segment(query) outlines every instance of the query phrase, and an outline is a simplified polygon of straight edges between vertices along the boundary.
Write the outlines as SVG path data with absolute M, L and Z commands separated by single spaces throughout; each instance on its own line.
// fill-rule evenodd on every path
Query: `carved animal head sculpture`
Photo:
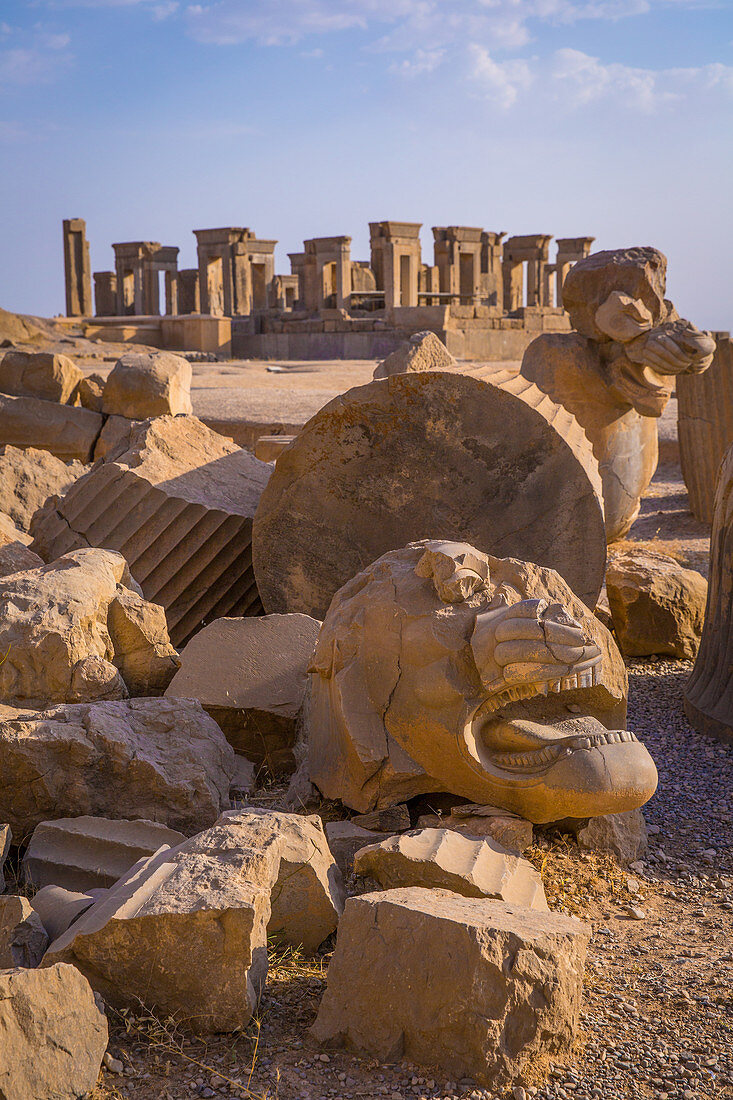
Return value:
M 666 257 L 651 246 L 599 252 L 579 262 L 570 270 L 563 284 L 563 303 L 569 314 L 572 328 L 599 344 L 607 383 L 618 400 L 631 406 L 644 416 L 661 416 L 672 390 L 672 376 L 681 373 L 701 373 L 711 364 L 715 348 L 714 338 L 688 321 L 680 319 L 672 303 L 666 300 Z
M 496 559 L 465 544 L 423 541 L 386 554 L 337 591 L 323 623 L 310 672 L 311 680 L 304 716 L 309 743 L 310 776 L 324 794 L 363 812 L 424 793 L 447 791 L 478 803 L 503 807 L 538 823 L 619 812 L 643 805 L 656 789 L 656 769 L 646 749 L 624 728 L 626 673 L 612 638 L 554 571 L 512 559 Z

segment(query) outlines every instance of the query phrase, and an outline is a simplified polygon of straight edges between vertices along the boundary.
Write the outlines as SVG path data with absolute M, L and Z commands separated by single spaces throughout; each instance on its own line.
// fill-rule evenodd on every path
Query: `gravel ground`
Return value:
M 659 767 L 660 789 L 644 811 L 651 832 L 649 857 L 628 872 L 604 857 L 609 870 L 562 837 L 540 840 L 541 851 L 562 862 L 563 872 L 575 874 L 568 907 L 586 918 L 595 929 L 588 960 L 582 1032 L 573 1062 L 553 1067 L 544 1085 L 514 1091 L 513 1100 L 524 1097 L 607 1100 L 654 1097 L 659 1100 L 733 1097 L 733 748 L 699 736 L 688 726 L 682 707 L 682 689 L 691 667 L 689 661 L 634 661 L 630 667 L 629 727 L 646 742 Z M 132 1100 L 182 1100 L 189 1097 L 254 1097 L 293 1100 L 368 1097 L 404 1100 L 438 1097 L 485 1099 L 512 1094 L 484 1091 L 469 1080 L 447 1081 L 444 1074 L 406 1065 L 387 1066 L 339 1052 L 321 1053 L 307 1037 L 325 984 L 328 954 L 315 960 L 275 959 L 258 1023 L 244 1035 L 223 1037 L 206 1043 L 185 1038 L 148 1017 L 123 1027 L 119 1021 L 112 1023 L 110 1049 L 126 1069 L 122 1076 L 105 1071 L 97 1098 L 128 1097 Z M 644 913 L 640 920 L 629 916 L 630 906 Z M 546 882 L 552 905 L 552 881 Z

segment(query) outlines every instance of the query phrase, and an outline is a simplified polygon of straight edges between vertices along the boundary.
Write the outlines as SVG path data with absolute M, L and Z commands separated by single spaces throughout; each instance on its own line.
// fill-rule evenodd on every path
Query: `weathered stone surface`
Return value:
M 0 392 L 11 395 L 38 398 L 46 401 L 67 404 L 75 398 L 77 387 L 84 377 L 82 372 L 68 356 L 47 352 L 29 352 L 12 349 L 0 355 Z
M 623 864 L 629 864 L 646 855 L 648 848 L 648 837 L 643 812 L 638 809 L 622 813 L 593 818 L 576 833 L 579 847 L 589 850 L 611 851 Z
M 91 1093 L 95 1086 L 108 1039 L 107 1020 L 95 1003 L 90 985 L 74 966 L 58 965 L 44 970 L 13 969 L 0 972 L 0 1033 L 3 1037 L 2 1057 L 0 1061 L 0 1097 L 4 1100 L 76 1100 Z
M 108 627 L 115 654 L 113 660 L 132 695 L 149 696 L 163 694 L 180 667 L 181 662 L 177 652 L 170 642 L 164 610 L 158 605 L 149 602 L 132 590 L 119 588 L 109 607 Z
M 430 370 L 444 371 L 458 368 L 456 361 L 436 334 L 431 331 L 424 331 L 415 333 L 376 367 L 373 378 L 378 379 L 390 377 L 397 374 Z
M 267 971 L 267 924 L 270 914 L 270 891 L 277 863 L 274 851 L 252 849 L 238 843 L 228 828 L 216 825 L 174 849 L 161 848 L 157 854 L 138 864 L 50 945 L 42 965 L 71 961 L 110 1004 L 119 1007 L 139 1005 L 139 1000 L 201 1033 L 231 1031 L 246 1025 L 254 1011 Z
M 470 804 L 456 807 L 446 817 L 435 814 L 421 815 L 417 822 L 418 828 L 445 828 L 469 837 L 480 838 L 491 838 L 507 850 L 522 853 L 533 844 L 534 832 L 532 823 L 523 818 L 500 808 Z
M 15 573 L 37 568 L 44 564 L 41 558 L 33 552 L 20 540 L 5 543 L 0 546 L 0 577 L 4 577 Z
M 396 804 L 378 808 L 368 813 L 357 815 L 351 821 L 363 828 L 383 833 L 396 833 L 405 831 L 410 828 L 411 823 L 409 811 L 404 804 Z
M 250 547 L 252 516 L 272 469 L 192 417 L 161 417 L 141 423 L 132 432 L 129 450 L 112 461 L 106 461 L 75 483 L 56 507 L 34 526 L 34 547 L 46 560 L 83 545 L 103 546 L 123 553 L 147 600 L 164 606 L 173 645 L 183 645 L 205 622 L 226 615 L 257 614 L 261 607 L 251 564 Z
M 186 834 L 208 827 L 229 804 L 229 784 L 234 773 L 233 752 L 218 727 L 194 700 L 136 699 L 127 701 L 60 706 L 43 712 L 16 712 L 1 707 L 0 718 L 0 820 L 9 822 L 19 843 L 42 821 L 77 815 L 146 819 L 163 823 Z
M 329 848 L 320 818 L 252 808 L 225 812 L 216 824 L 219 828 L 228 829 L 234 843 L 275 854 L 278 869 L 272 885 L 271 914 L 267 929 L 269 936 L 312 953 L 334 931 L 343 910 L 344 899 L 341 875 Z
M 51 496 L 64 494 L 73 483 L 86 472 L 85 466 L 75 461 L 67 464 L 48 451 L 29 447 L 24 450 L 11 446 L 0 447 L 0 511 L 8 515 L 22 531 L 28 531 L 33 517 L 37 510 L 43 507 Z
M 0 652 L 8 652 L 0 668 L 0 703 L 38 708 L 54 702 L 85 702 L 108 698 L 124 698 L 128 692 L 123 676 L 129 674 L 131 690 L 149 693 L 163 688 L 177 666 L 177 657 L 166 635 L 163 613 L 125 587 L 130 575 L 124 558 L 118 553 L 96 549 L 76 550 L 52 563 L 0 578 Z
M 8 854 L 12 837 L 12 831 L 9 825 L 4 823 L 0 823 L 0 894 L 5 888 L 4 865 Z
M 11 445 L 20 448 L 43 448 L 67 463 L 77 459 L 83 463 L 91 461 L 93 448 L 103 424 L 102 415 L 84 408 L 58 404 L 31 397 L 17 397 L 0 393 L 0 444 Z
M 529 862 L 508 852 L 493 840 L 471 838 L 447 829 L 424 828 L 391 838 L 361 849 L 356 855 L 354 869 L 356 873 L 374 878 L 385 889 L 415 886 L 450 890 L 467 897 L 495 898 L 510 903 L 546 911 L 548 907 L 539 873 Z
M 27 546 L 31 540 L 30 536 L 18 528 L 6 513 L 0 512 L 0 546 L 4 546 L 15 542 L 19 542 L 23 545 Z
M 0 895 L 0 969 L 19 967 L 37 967 L 48 945 L 48 938 L 41 920 L 26 897 L 11 895 Z M 2 1050 L 0 1050 L 0 1074 L 2 1070 Z
M 103 394 L 105 383 L 104 377 L 96 373 L 92 373 L 83 377 L 78 386 L 77 393 L 82 407 L 98 412 L 102 412 L 103 402 Z
M 96 890 L 91 894 L 71 891 L 57 885 L 46 885 L 36 892 L 31 901 L 32 907 L 40 918 L 50 943 L 56 939 L 106 891 Z
M 339 821 L 325 822 L 324 829 L 329 848 L 338 867 L 344 877 L 348 876 L 353 870 L 354 858 L 357 852 L 366 846 L 381 841 L 384 834 L 366 829 L 347 820 Z
M 563 301 L 576 332 L 543 334 L 528 346 L 520 373 L 574 415 L 591 442 L 602 478 L 607 536 L 610 543 L 626 534 L 639 512 L 640 500 L 656 469 L 658 454 L 656 422 L 671 396 L 675 375 L 698 374 L 710 365 L 715 345 L 710 334 L 679 318 L 671 303 L 665 299 L 666 257 L 654 248 L 632 248 L 596 253 L 572 266 L 563 285 Z
M 157 351 L 148 353 L 134 352 L 126 353 L 117 362 L 108 377 L 103 391 L 102 410 L 107 415 L 121 415 L 131 419 L 143 420 L 152 417 L 192 413 L 190 393 L 192 370 L 190 363 L 186 359 L 168 352 Z
M 708 524 L 712 524 L 716 482 L 721 461 L 733 438 L 733 344 L 729 332 L 715 332 L 716 349 L 711 366 L 702 376 L 682 374 L 678 377 L 676 387 L 678 418 L 679 457 L 684 481 L 687 489 L 690 510 L 697 519 Z
M 325 619 L 311 667 L 311 682 L 302 714 L 310 778 L 324 794 L 362 812 L 394 805 L 417 795 L 444 792 L 507 810 L 536 823 L 625 811 L 645 803 L 656 788 L 656 769 L 646 749 L 625 728 L 626 671 L 612 637 L 556 573 L 528 562 L 494 558 L 464 544 L 423 541 L 385 555 L 338 592 Z M 356 824 L 377 827 L 362 817 Z
M 99 817 L 82 816 L 41 822 L 35 829 L 23 859 L 24 880 L 37 888 L 55 884 L 71 891 L 86 893 L 91 889 L 102 889 L 112 886 L 139 860 L 153 854 L 163 845 L 174 847 L 186 839 L 184 835 L 158 822 L 142 820 L 117 820 Z
M 296 437 L 292 435 L 263 435 L 258 438 L 255 444 L 254 451 L 255 457 L 264 462 L 274 462 L 282 452 L 293 440 Z
M 706 579 L 695 570 L 685 568 L 668 555 L 643 549 L 631 549 L 612 557 L 607 570 L 606 585 L 616 638 L 623 654 L 628 657 L 658 654 L 666 654 L 679 658 L 694 658 L 698 650 L 703 626 L 707 589 Z
M 275 775 L 292 772 L 294 767 L 293 749 L 296 735 L 296 721 L 302 706 L 308 673 L 321 623 L 309 616 L 300 614 L 216 619 L 193 637 L 181 654 L 181 667 L 165 692 L 168 697 L 197 698 L 219 724 L 235 750 Z
M 301 611 L 322 619 L 337 589 L 387 551 L 432 534 L 468 542 L 499 555 L 515 555 L 556 569 L 580 597 L 593 607 L 603 581 L 605 545 L 600 476 L 587 439 L 573 417 L 528 382 L 509 373 L 495 374 L 490 382 L 456 372 L 428 371 L 398 375 L 350 390 L 318 411 L 279 459 L 258 507 L 253 528 L 253 561 L 260 594 L 267 612 Z
M 722 461 L 715 494 L 708 593 L 701 643 L 692 673 L 685 689 L 684 708 L 690 722 L 700 733 L 733 743 L 733 447 L 729 447 Z
M 101 460 L 112 461 L 124 454 L 129 449 L 132 435 L 136 432 L 142 422 L 119 416 L 108 416 L 96 442 L 93 456 L 95 461 Z
M 573 918 L 482 899 L 464 898 L 452 892 L 415 887 L 368 894 L 348 899 L 339 927 L 336 949 L 328 970 L 328 985 L 311 1033 L 322 1043 L 344 1045 L 385 1062 L 404 1060 L 440 1067 L 457 1078 L 469 1076 L 483 1084 L 501 1086 L 524 1075 L 534 1060 L 568 1052 L 578 1028 L 584 960 L 591 929 Z

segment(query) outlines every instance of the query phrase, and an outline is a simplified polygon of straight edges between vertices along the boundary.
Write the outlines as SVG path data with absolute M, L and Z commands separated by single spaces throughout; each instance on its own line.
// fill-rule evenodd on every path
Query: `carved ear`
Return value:
M 445 603 L 457 603 L 462 602 L 479 589 L 485 588 L 489 582 L 489 568 L 487 556 L 464 543 L 434 542 L 428 544 L 414 569 L 417 576 L 432 579 L 437 596 Z

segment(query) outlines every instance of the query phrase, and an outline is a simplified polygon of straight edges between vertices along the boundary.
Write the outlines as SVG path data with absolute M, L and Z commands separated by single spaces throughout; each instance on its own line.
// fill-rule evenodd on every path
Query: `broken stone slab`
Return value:
M 303 612 L 323 620 L 336 591 L 385 553 L 433 533 L 474 545 L 495 555 L 521 558 L 558 571 L 580 598 L 593 608 L 603 582 L 606 546 L 600 474 L 588 440 L 574 418 L 531 383 L 506 371 L 486 381 L 457 372 L 426 371 L 398 375 L 349 390 L 315 414 L 279 459 L 261 498 L 253 524 L 253 562 L 259 590 L 266 612 Z
M 10 395 L 30 397 L 63 404 L 70 404 L 76 396 L 77 388 L 84 377 L 83 373 L 68 356 L 48 352 L 29 352 L 12 349 L 0 357 L 0 392 Z
M 39 712 L 0 708 L 0 820 L 9 822 L 19 843 L 28 838 L 40 822 L 77 815 L 157 821 L 188 835 L 210 826 L 229 805 L 229 786 L 234 773 L 234 753 L 218 727 L 196 701 L 149 698 L 91 704 L 64 705 Z
M 48 937 L 40 918 L 26 897 L 11 895 L 0 895 L 0 969 L 19 967 L 36 967 L 41 960 L 48 944 Z M 2 1070 L 2 1058 L 0 1058 L 0 1081 Z
M 113 662 L 120 672 L 130 693 L 136 696 L 151 696 L 163 694 L 180 667 L 180 657 L 170 642 L 164 608 L 146 600 L 136 592 L 119 586 L 116 594 L 109 607 L 108 627 L 114 650 Z
M 620 862 L 627 865 L 645 856 L 648 850 L 648 836 L 643 812 L 639 809 L 617 814 L 607 815 L 591 819 L 578 830 L 576 835 L 579 846 L 587 850 L 612 852 Z
M 295 743 L 297 719 L 301 709 L 307 682 L 307 673 L 321 624 L 309 616 L 300 614 L 216 619 L 194 636 L 181 653 L 181 666 L 166 691 L 167 697 L 197 698 L 220 726 L 236 751 L 274 775 L 290 774 L 294 768 L 293 748 Z
M 125 453 L 129 448 L 132 435 L 136 432 L 142 422 L 135 420 L 131 420 L 121 416 L 108 416 L 96 442 L 94 452 L 94 460 L 113 461 Z
M 181 646 L 208 621 L 227 615 L 257 614 L 261 608 L 250 557 L 252 516 L 272 469 L 192 417 L 163 416 L 133 426 L 128 450 L 96 467 L 69 489 L 65 496 L 34 525 L 34 549 L 47 561 L 77 546 L 100 546 L 123 553 L 146 599 L 164 607 L 172 644 Z
M 190 393 L 192 374 L 191 364 L 185 359 L 169 352 L 156 351 L 152 352 L 130 352 L 123 355 L 117 362 L 107 378 L 102 397 L 102 411 L 108 415 L 120 415 L 135 420 L 144 420 L 151 417 L 189 415 L 193 412 Z
M 3 577 L 37 568 L 44 564 L 41 558 L 33 552 L 22 541 L 12 541 L 0 546 L 0 577 Z
M 330 851 L 344 878 L 352 873 L 356 853 L 365 847 L 383 839 L 383 833 L 363 828 L 350 820 L 325 822 L 324 829 Z
M 228 830 L 232 842 L 275 854 L 278 868 L 271 895 L 271 915 L 267 926 L 268 936 L 311 953 L 335 930 L 343 910 L 344 898 L 341 874 L 332 856 L 320 818 L 254 808 L 225 812 L 216 824 L 223 830 Z
M 7 705 L 40 708 L 51 703 L 92 701 L 125 698 L 130 690 L 147 694 L 162 689 L 179 663 L 166 632 L 163 613 L 125 587 L 131 582 L 127 564 L 121 554 L 99 549 L 81 549 L 68 554 L 50 564 L 0 578 L 0 652 L 8 654 L 0 666 L 0 701 Z M 125 671 L 130 677 L 129 689 L 124 679 Z
M 54 885 L 46 885 L 36 892 L 31 900 L 31 905 L 40 918 L 50 943 L 52 942 L 67 930 L 76 919 L 101 897 L 106 894 L 106 890 L 95 889 L 92 893 L 73 891 Z
M 466 1076 L 495 1089 L 520 1079 L 536 1060 L 568 1054 L 578 1030 L 584 963 L 590 928 L 574 918 L 496 901 L 463 897 L 450 891 L 412 887 L 362 895 L 348 899 L 338 930 L 336 947 L 328 972 L 328 984 L 311 1033 L 319 1043 L 346 1047 L 385 1062 L 405 1060 L 440 1068 L 458 1079 Z
M 142 820 L 125 820 L 86 816 L 41 822 L 34 831 L 23 859 L 24 881 L 37 888 L 53 884 L 69 890 L 86 893 L 91 889 L 107 888 L 119 880 L 139 859 L 152 855 L 164 844 L 174 847 L 186 839 L 183 834 L 158 822 Z
M 623 660 L 611 636 L 556 572 L 514 559 L 497 559 L 465 544 L 425 540 L 386 554 L 337 593 L 324 621 L 309 672 L 311 680 L 302 715 L 303 740 L 308 744 L 308 774 L 321 793 L 367 815 L 420 796 L 443 792 L 480 805 L 494 805 L 536 823 L 619 812 L 643 805 L 656 790 L 657 772 L 648 751 L 625 727 L 627 678 Z M 358 816 L 355 823 L 377 829 L 376 819 Z M 401 830 L 390 820 L 390 832 Z
M 18 528 L 9 516 L 0 511 L 0 546 L 4 546 L 16 542 L 20 542 L 23 546 L 28 546 L 31 541 L 31 537 Z
M 48 451 L 30 447 L 22 449 L 8 445 L 0 448 L 0 511 L 9 516 L 18 528 L 25 532 L 29 531 L 34 514 L 46 504 L 50 497 L 57 495 L 62 496 L 73 483 L 88 470 L 82 463 L 74 461 L 67 464 Z
M 81 406 L 96 412 L 102 412 L 103 402 L 103 394 L 105 383 L 105 378 L 101 375 L 94 372 L 83 377 L 78 386 L 77 392 Z
M 484 897 L 541 910 L 548 908 L 540 875 L 528 861 L 506 851 L 494 840 L 468 837 L 451 830 L 425 828 L 390 838 L 361 849 L 355 856 L 354 873 L 374 878 L 384 890 L 412 886 L 450 890 L 467 897 Z
M 46 969 L 13 969 L 0 971 L 0 1033 L 4 1037 L 0 1062 L 0 1096 L 7 1100 L 38 1100 L 42 1097 L 57 1100 L 76 1100 L 91 1093 L 95 1087 L 108 1040 L 107 1019 L 97 1006 L 90 985 L 74 966 L 59 964 Z
M 103 419 L 101 415 L 81 407 L 61 405 L 31 397 L 17 397 L 0 393 L 0 443 L 24 449 L 29 448 L 46 450 L 65 462 L 77 460 L 83 463 L 90 462 L 97 437 L 102 429 Z
M 42 966 L 65 961 L 73 963 L 110 1004 L 118 1008 L 139 1006 L 140 1001 L 198 1033 L 237 1031 L 248 1023 L 256 1006 L 267 972 L 267 925 L 270 915 L 270 891 L 277 874 L 277 857 L 273 849 L 254 849 L 238 842 L 231 829 L 217 825 L 173 849 L 163 847 L 155 855 L 138 863 L 48 947 Z
M 608 565 L 606 584 L 616 638 L 624 656 L 668 655 L 683 659 L 695 658 L 698 650 L 703 627 L 707 594 L 707 581 L 698 571 L 686 568 L 668 555 L 644 549 L 631 549 L 613 556 Z
M 498 816 L 484 817 L 477 816 L 459 817 L 452 814 L 443 815 L 435 814 L 422 814 L 417 818 L 416 828 L 448 829 L 473 838 L 491 838 L 507 850 L 521 854 L 532 845 L 534 837 L 534 828 L 531 822 L 503 810 Z
M 12 837 L 12 830 L 8 824 L 2 823 L 0 826 L 0 894 L 4 891 L 5 887 L 4 866 L 9 850 Z
M 445 371 L 443 370 L 459 369 L 456 361 L 436 334 L 431 331 L 421 331 L 414 334 L 375 368 L 373 379 L 382 379 L 398 374 L 431 370 Z

